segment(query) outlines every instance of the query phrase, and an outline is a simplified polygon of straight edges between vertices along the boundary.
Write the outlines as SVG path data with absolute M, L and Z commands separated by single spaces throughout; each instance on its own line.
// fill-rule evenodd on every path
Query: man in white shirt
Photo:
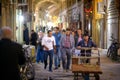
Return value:
M 55 39 L 52 35 L 52 31 L 50 29 L 48 32 L 48 35 L 44 37 L 43 37 L 42 41 L 42 45 L 44 48 L 44 65 L 45 63 L 44 69 L 46 69 L 47 65 L 47 59 L 49 55 L 49 71 L 52 72 L 53 56 L 55 49 L 56 44 Z

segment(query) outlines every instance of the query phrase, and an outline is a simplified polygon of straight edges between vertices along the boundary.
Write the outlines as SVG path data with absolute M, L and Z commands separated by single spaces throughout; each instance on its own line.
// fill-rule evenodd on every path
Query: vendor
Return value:
M 88 34 L 84 34 L 83 36 L 83 40 L 82 40 L 78 43 L 77 48 L 83 48 L 81 47 L 88 48 L 96 48 L 97 47 L 95 43 L 91 40 L 89 39 L 89 35 Z M 84 49 L 81 49 L 81 56 L 87 56 L 87 57 L 91 56 L 91 49 L 87 50 L 86 49 L 86 54 Z M 88 59 L 87 58 L 86 63 L 90 63 L 90 59 Z

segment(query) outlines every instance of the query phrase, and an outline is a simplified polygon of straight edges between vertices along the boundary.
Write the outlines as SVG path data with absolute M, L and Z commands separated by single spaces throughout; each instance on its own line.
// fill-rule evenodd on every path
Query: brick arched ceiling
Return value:
M 59 13 L 61 0 L 35 0 L 33 1 L 34 5 L 33 3 L 34 9 L 36 11 L 37 11 L 41 9 L 44 10 L 48 10 L 50 14 L 55 15 L 57 15 Z

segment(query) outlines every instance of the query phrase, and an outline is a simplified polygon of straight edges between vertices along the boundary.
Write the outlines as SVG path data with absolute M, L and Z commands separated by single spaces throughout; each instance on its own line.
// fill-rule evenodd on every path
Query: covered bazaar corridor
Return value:
M 120 1 L 118 0 L 1 0 L 0 3 L 1 7 L 0 18 L 1 27 L 5 26 L 9 26 L 12 27 L 14 34 L 12 35 L 14 35 L 13 39 L 18 41 L 19 43 L 23 43 L 23 37 L 22 39 L 23 34 L 23 30 L 24 24 L 28 27 L 29 31 L 29 36 L 33 28 L 37 33 L 39 30 L 43 30 L 45 32 L 50 29 L 52 29 L 57 26 L 58 27 L 62 30 L 63 29 L 69 28 L 74 31 L 75 31 L 79 28 L 81 29 L 83 34 L 84 34 L 85 31 L 88 31 L 89 34 L 99 47 L 104 48 L 108 48 L 111 42 L 109 40 L 111 35 L 113 34 L 115 38 L 119 40 L 120 42 L 120 32 L 119 19 L 120 21 L 119 14 L 120 9 L 119 5 Z
M 30 42 L 31 38 L 32 31 L 35 31 L 35 33 L 38 33 L 37 38 L 40 32 L 43 32 L 44 35 L 47 35 L 49 30 L 51 30 L 53 34 L 55 33 L 55 29 L 59 28 L 59 32 L 60 32 L 62 36 L 62 31 L 67 31 L 67 28 L 69 28 L 71 32 L 74 36 L 76 31 L 80 29 L 81 31 L 81 35 L 82 35 L 81 39 L 84 38 L 84 34 L 88 33 L 87 34 L 90 40 L 94 42 L 96 44 L 100 54 L 98 58 L 100 62 L 99 67 L 101 68 L 102 72 L 96 79 L 94 77 L 90 77 L 90 79 L 87 79 L 86 76 L 95 76 L 95 74 L 93 71 L 94 75 L 89 75 L 88 73 L 90 72 L 83 74 L 73 74 L 72 67 L 71 67 L 73 63 L 72 59 L 74 58 L 72 55 L 70 58 L 70 70 L 65 72 L 64 72 L 62 64 L 62 60 L 61 60 L 59 68 L 56 70 L 53 69 L 55 68 L 54 63 L 55 63 L 54 58 L 55 57 L 53 54 L 53 68 L 52 66 L 53 71 L 49 72 L 47 67 L 45 70 L 44 62 L 37 62 L 38 46 L 33 46 L 34 48 L 33 52 L 31 48 L 31 55 L 32 53 L 35 55 L 32 55 L 33 62 L 32 63 L 34 67 L 35 73 L 35 75 L 34 80 L 96 80 L 120 80 L 120 28 L 120 0 L 0 0 L 0 29 L 2 28 L 7 26 L 11 28 L 13 33 L 11 34 L 13 35 L 12 40 L 22 45 L 26 44 L 25 43 L 24 38 L 25 40 L 25 29 L 27 29 L 27 34 L 26 34 L 29 39 L 29 43 L 26 45 L 31 45 L 32 42 Z M 117 60 L 119 61 L 115 61 L 111 59 L 111 54 L 114 58 L 114 54 L 118 55 L 117 56 Z M 115 39 L 118 46 L 116 47 L 116 43 L 115 45 L 113 41 L 111 41 L 111 37 Z M 2 31 L 0 30 L 0 40 L 1 42 L 3 36 L 1 35 Z M 110 58 L 106 56 L 107 52 L 111 53 Z M 36 39 L 35 43 L 39 43 L 37 41 L 38 39 Z M 69 39 L 69 38 L 70 37 L 66 38 L 66 42 L 67 44 L 67 39 Z M 63 51 L 59 45 L 61 52 Z M 77 77 L 79 78 L 75 79 L 75 76 L 79 76 Z M 111 49 L 110 45 L 113 44 L 113 45 Z M 44 48 L 46 47 L 41 44 Z M 75 57 L 76 59 L 80 56 Z M 95 62 L 94 58 L 92 61 Z M 68 40 L 69 44 L 71 42 Z M 91 66 L 89 68 L 93 69 Z M 91 54 L 90 56 L 87 58 L 90 58 Z M 76 39 L 76 37 L 73 38 Z M 73 47 L 76 48 L 76 46 Z M 98 62 L 95 63 L 98 64 Z M 96 70 L 98 70 L 97 67 Z M 62 39 L 57 39 L 60 40 Z M 44 49 L 43 52 L 44 54 Z

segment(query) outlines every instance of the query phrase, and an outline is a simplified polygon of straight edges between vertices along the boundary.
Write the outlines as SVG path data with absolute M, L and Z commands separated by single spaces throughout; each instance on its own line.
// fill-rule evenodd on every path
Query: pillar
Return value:
M 16 3 L 12 3 L 14 4 L 10 4 L 10 12 L 9 10 L 10 20 L 9 18 L 10 22 L 10 27 L 12 28 L 13 34 L 13 40 L 16 41 Z
M 118 19 L 119 16 L 118 11 L 116 7 L 115 0 L 108 0 L 107 11 L 108 15 L 107 13 L 107 48 L 111 45 L 111 41 L 110 40 L 113 33 L 113 37 L 117 39 L 119 38 L 119 17 Z
M 6 7 L 5 2 L 7 0 L 2 0 L 2 10 L 1 8 L 2 12 L 2 15 L 1 13 L 2 16 L 1 15 L 2 24 L 1 26 L 4 27 L 2 26 L 6 26 L 6 17 L 5 12 L 6 14 L 5 9 L 5 5 Z
M 15 37 L 16 31 L 15 33 L 16 23 L 16 4 L 12 3 L 8 0 L 3 0 L 1 1 L 2 5 L 1 12 L 2 10 L 1 19 L 1 26 L 3 27 L 4 26 L 8 26 L 12 28 L 13 36 L 13 40 L 15 40 L 16 36 Z M 14 0 L 14 1 L 15 1 L 16 0 Z
M 102 0 L 93 0 L 93 14 L 92 27 L 92 37 L 93 41 L 97 44 L 98 47 L 101 47 L 101 43 L 102 44 L 104 43 L 99 41 L 101 40 L 99 39 L 103 38 L 103 40 L 104 40 L 102 32 L 105 32 L 101 30 L 104 30 L 103 15 L 98 13 L 98 3 L 104 1 Z M 102 29 L 102 27 L 103 27 L 103 28 Z

